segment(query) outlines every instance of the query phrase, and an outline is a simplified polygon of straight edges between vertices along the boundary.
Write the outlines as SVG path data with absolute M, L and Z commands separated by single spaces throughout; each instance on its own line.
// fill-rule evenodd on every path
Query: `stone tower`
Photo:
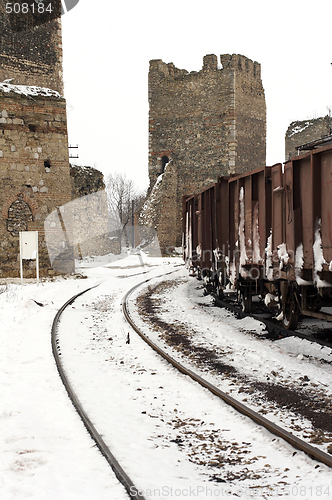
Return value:
M 15 2 L 17 12 L 6 13 L 6 2 L 1 1 L 0 6 L 0 205 L 0 276 L 19 276 L 19 231 L 38 231 L 41 275 L 50 275 L 56 272 L 70 272 L 74 271 L 72 252 L 68 245 L 69 240 L 62 222 L 63 206 L 71 200 L 71 190 L 67 133 L 66 104 L 63 96 L 61 29 L 61 0 L 44 2 L 45 6 L 51 5 L 52 11 L 38 12 L 38 2 Z M 50 263 L 46 235 L 47 230 L 52 230 L 54 244 L 59 246 L 58 259 Z M 26 261 L 25 276 L 35 276 L 34 261 Z M 52 213 L 58 214 L 51 228 L 47 228 L 47 216 Z M 25 14 L 22 10 L 27 5 L 30 10 Z
M 212 54 L 204 57 L 202 71 L 189 73 L 175 67 L 173 63 L 167 64 L 160 60 L 150 60 L 149 81 L 149 185 L 150 198 L 141 214 L 141 224 L 152 223 L 157 231 L 160 244 L 165 254 L 172 247 L 181 245 L 181 201 L 183 195 L 192 193 L 203 185 L 215 182 L 218 176 L 239 173 L 265 165 L 266 157 L 266 108 L 264 90 L 262 85 L 260 64 L 240 55 L 220 55 L 220 65 L 216 56 Z
M 63 94 L 62 57 L 61 14 L 61 0 L 45 1 L 43 9 L 35 2 L 28 2 L 29 11 L 22 14 L 23 8 L 27 3 L 22 0 L 11 3 L 17 12 L 6 13 L 6 0 L 0 0 L 0 81 L 11 79 L 13 84 L 30 85 L 50 88 Z M 51 3 L 51 9 L 46 10 Z

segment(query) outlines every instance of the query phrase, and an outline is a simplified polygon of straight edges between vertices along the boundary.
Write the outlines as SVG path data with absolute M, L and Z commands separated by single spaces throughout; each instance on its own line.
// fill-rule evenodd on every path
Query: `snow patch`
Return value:
M 271 229 L 270 235 L 267 240 L 267 245 L 265 249 L 266 256 L 266 260 L 265 262 L 266 266 L 265 270 L 267 279 L 272 281 L 273 277 L 273 265 L 272 258 L 273 254 L 272 249 L 272 231 Z
M 245 213 L 244 192 L 244 188 L 242 187 L 241 186 L 239 198 L 240 204 L 240 218 L 238 234 L 239 235 L 240 257 L 240 266 L 242 266 L 246 265 L 247 261 L 246 247 L 245 242 Z
M 288 264 L 289 260 L 289 255 L 287 251 L 286 245 L 284 242 L 277 247 L 278 256 L 280 264 L 279 265 L 280 270 L 282 270 L 284 266 L 285 266 Z
M 35 86 L 15 85 L 10 83 L 11 80 L 5 80 L 2 82 L 0 82 L 0 91 L 8 93 L 12 92 L 23 95 L 28 96 L 43 96 L 60 98 L 62 97 L 59 92 L 53 90 L 48 88 Z
M 318 288 L 327 287 L 332 286 L 326 282 L 319 277 L 318 273 L 322 271 L 324 264 L 328 264 L 325 259 L 323 253 L 323 247 L 321 237 L 321 218 L 316 223 L 315 236 L 315 240 L 313 245 L 314 265 L 314 282 Z

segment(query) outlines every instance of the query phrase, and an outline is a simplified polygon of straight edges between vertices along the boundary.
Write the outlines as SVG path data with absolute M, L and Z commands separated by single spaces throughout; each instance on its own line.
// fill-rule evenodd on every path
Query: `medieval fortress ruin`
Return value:
M 96 228 L 95 217 L 100 214 L 100 220 L 107 221 L 107 208 L 105 199 L 97 194 L 103 192 L 104 184 L 102 174 L 91 169 L 71 168 L 69 162 L 66 110 L 63 92 L 61 20 L 61 0 L 53 1 L 54 11 L 34 14 L 6 14 L 4 1 L 0 2 L 0 184 L 0 277 L 19 277 L 19 231 L 38 231 L 40 267 L 41 275 L 49 276 L 58 272 L 74 272 L 74 257 L 96 251 L 96 241 L 100 254 L 109 252 L 107 227 L 99 227 L 96 235 L 91 235 L 91 228 Z M 240 55 L 222 54 L 219 59 L 211 54 L 204 57 L 201 71 L 190 72 L 159 60 L 150 60 L 149 79 L 149 186 L 147 199 L 138 217 L 138 225 L 157 231 L 162 253 L 170 253 L 176 247 L 181 246 L 181 218 L 182 196 L 199 190 L 202 186 L 216 181 L 218 176 L 244 172 L 265 164 L 266 138 L 266 106 L 260 64 Z M 295 142 L 304 142 L 299 134 L 309 134 L 314 126 L 318 134 L 331 125 L 323 119 L 307 126 L 293 124 L 287 132 L 286 149 L 288 154 L 293 151 Z M 96 195 L 89 206 L 82 205 L 86 216 L 82 225 L 81 203 L 73 212 L 66 208 L 72 200 L 82 199 L 92 193 Z M 34 261 L 27 261 L 24 270 L 25 276 L 34 276 Z
M 19 231 L 38 231 L 41 275 L 55 273 L 50 264 L 45 239 L 44 222 L 48 215 L 71 200 L 71 191 L 66 114 L 66 104 L 63 96 L 61 28 L 60 11 L 31 16 L 6 13 L 3 1 L 0 5 L 1 68 L 0 73 L 0 102 L 0 245 L 1 276 L 19 276 Z M 73 271 L 73 259 L 69 252 L 63 270 L 67 272 Z M 25 269 L 25 274 L 29 276 L 29 269 Z M 62 230 L 54 226 L 53 231 Z
M 107 231 L 107 212 L 106 195 L 100 191 L 105 188 L 102 174 L 93 169 L 71 168 L 69 162 L 66 104 L 63 94 L 61 18 L 61 1 L 52 2 L 53 12 L 28 14 L 6 14 L 4 1 L 0 3 L 0 110 L 0 277 L 19 277 L 19 231 L 38 231 L 40 275 L 48 276 L 58 273 L 69 273 L 74 271 L 74 256 L 81 256 L 91 243 L 91 226 L 96 231 L 95 214 L 100 215 L 100 220 L 105 221 L 105 227 L 98 229 L 98 235 Z M 35 276 L 35 261 L 25 261 L 24 277 Z M 71 200 L 92 193 L 88 206 L 76 205 Z M 104 238 L 98 242 L 105 254 L 109 249 Z
M 203 60 L 203 68 L 197 72 L 189 72 L 175 67 L 173 63 L 167 64 L 160 60 L 150 61 L 149 81 L 149 197 L 140 215 L 140 224 L 152 224 L 157 230 L 160 245 L 163 252 L 168 254 L 173 248 L 181 245 L 181 224 L 182 196 L 191 193 L 200 188 L 203 184 L 215 182 L 218 176 L 238 173 L 250 170 L 256 165 L 265 165 L 266 150 L 266 108 L 264 90 L 262 85 L 260 64 L 240 55 L 223 54 L 218 62 L 217 55 L 206 55 Z
M 182 196 L 191 194 L 199 190 L 204 186 L 216 182 L 218 176 L 236 174 L 262 167 L 266 164 L 266 108 L 264 90 L 262 85 L 260 64 L 240 55 L 222 54 L 219 60 L 215 54 L 204 56 L 202 69 L 197 72 L 190 72 L 175 67 L 173 63 L 166 63 L 161 60 L 150 60 L 149 81 L 149 195 L 140 215 L 140 223 L 150 225 L 156 229 L 162 251 L 166 254 L 171 253 L 174 248 L 181 246 L 181 234 Z M 285 135 L 285 161 L 297 154 L 297 147 L 315 139 L 319 139 L 332 134 L 331 117 L 327 117 L 291 123 Z

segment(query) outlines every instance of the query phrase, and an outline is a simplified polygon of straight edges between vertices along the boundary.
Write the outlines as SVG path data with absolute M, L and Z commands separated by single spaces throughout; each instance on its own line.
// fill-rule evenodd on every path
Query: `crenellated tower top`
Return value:
M 173 63 L 166 63 L 159 59 L 150 61 L 149 80 L 149 167 L 150 189 L 154 194 L 153 187 L 158 186 L 164 190 L 159 214 L 155 219 L 162 248 L 166 248 L 170 245 L 177 246 L 181 245 L 181 208 L 182 196 L 197 191 L 205 182 L 215 182 L 220 175 L 230 175 L 252 170 L 253 165 L 264 166 L 266 157 L 266 108 L 264 90 L 261 79 L 261 69 L 259 64 L 242 55 L 223 54 L 219 58 L 213 54 L 204 55 L 202 68 L 198 71 L 188 71 L 176 68 Z

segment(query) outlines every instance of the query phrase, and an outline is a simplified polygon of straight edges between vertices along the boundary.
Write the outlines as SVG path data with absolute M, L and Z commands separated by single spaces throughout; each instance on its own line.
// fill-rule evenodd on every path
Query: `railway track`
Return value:
M 57 331 L 61 316 L 65 309 L 70 305 L 79 297 L 95 287 L 89 287 L 69 299 L 58 311 L 53 321 L 51 333 L 52 347 L 53 354 L 60 377 L 71 401 L 73 405 L 94 442 L 99 450 L 105 458 L 119 481 L 125 488 L 130 498 L 137 500 L 145 500 L 144 496 L 141 495 L 140 491 L 135 485 L 110 450 L 85 411 L 67 376 L 63 365 L 61 361 L 61 357 L 60 348 L 57 336 Z
M 332 468 L 332 456 L 320 450 L 277 425 L 258 413 L 221 390 L 211 383 L 193 371 L 189 369 L 172 357 L 163 349 L 154 342 L 138 328 L 130 315 L 128 305 L 128 300 L 130 296 L 136 289 L 150 280 L 146 280 L 135 286 L 128 291 L 124 297 L 122 303 L 123 312 L 126 319 L 133 329 L 139 334 L 142 339 L 160 355 L 182 373 L 186 375 L 207 389 L 212 393 L 220 398 L 239 412 L 245 415 L 259 425 L 264 427 L 277 436 L 290 443 L 293 447 L 302 451 L 312 458 L 313 458 Z
M 169 354 L 164 352 L 141 332 L 134 323 L 128 311 L 127 303 L 131 295 L 135 289 L 149 282 L 151 278 L 142 281 L 134 287 L 130 289 L 122 300 L 121 307 L 126 315 L 135 331 L 159 353 L 169 362 L 183 373 L 187 375 L 214 394 L 230 404 L 243 415 L 249 416 L 255 422 L 266 427 L 277 436 L 280 436 L 297 449 L 304 451 L 307 455 L 320 461 L 331 468 L 332 465 L 332 457 L 329 455 L 302 441 L 288 432 L 281 429 L 282 434 L 280 434 L 280 428 L 260 415 L 254 412 L 228 395 L 224 393 L 200 376 L 189 370 L 171 357 Z M 60 309 L 54 319 L 52 329 L 52 347 L 58 370 L 61 378 L 66 388 L 68 394 L 84 424 L 99 450 L 104 456 L 120 482 L 125 488 L 130 497 L 139 500 L 144 500 L 143 491 L 135 487 L 125 471 L 110 451 L 102 436 L 106 435 L 104 428 L 102 435 L 98 432 L 99 422 L 94 414 L 95 427 L 92 423 L 89 416 L 75 393 L 62 364 L 63 359 L 61 353 L 59 339 L 57 336 L 57 330 L 62 313 L 81 295 L 92 289 L 87 287 L 87 289 L 75 295 L 64 304 Z M 138 357 L 137 344 L 133 352 L 131 346 L 126 352 L 132 352 Z M 154 417 L 154 422 L 158 420 L 155 414 L 144 411 L 143 414 L 147 413 L 150 418 Z M 173 437 L 174 443 L 181 442 L 182 436 Z M 67 350 L 64 359 L 67 365 Z M 77 310 L 78 306 L 77 304 L 72 308 Z M 78 388 L 76 379 L 74 386 Z M 120 310 L 118 309 L 116 314 L 120 314 Z M 105 286 L 105 291 L 109 289 Z M 75 314 L 74 310 L 71 314 Z M 160 382 L 156 385 L 160 386 Z

